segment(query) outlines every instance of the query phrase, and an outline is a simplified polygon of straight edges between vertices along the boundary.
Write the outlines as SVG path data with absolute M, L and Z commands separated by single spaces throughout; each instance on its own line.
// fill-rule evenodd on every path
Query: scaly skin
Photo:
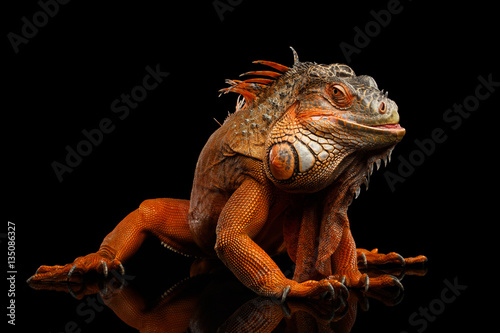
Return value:
M 190 201 L 165 198 L 146 200 L 123 220 L 104 240 L 98 252 L 76 259 L 74 263 L 63 266 L 42 266 L 29 281 L 35 282 L 64 281 L 93 270 L 106 274 L 111 269 L 123 270 L 122 264 L 136 252 L 147 235 L 154 235 L 169 249 L 191 256 L 220 258 L 242 283 L 260 295 L 276 297 L 315 297 L 327 293 L 347 295 L 347 287 L 366 289 L 401 285 L 395 277 L 385 275 L 370 279 L 358 270 L 358 262 L 362 265 L 393 263 L 401 265 L 425 262 L 425 256 L 405 259 L 393 252 L 387 255 L 356 248 L 347 217 L 347 209 L 354 196 L 358 197 L 361 184 L 367 185 L 375 164 L 379 168 L 381 161 L 387 162 L 394 147 L 404 136 L 405 130 L 400 126 L 396 104 L 378 89 L 373 77 L 356 76 L 350 67 L 340 64 L 324 65 L 300 61 L 294 50 L 294 64 L 291 68 L 268 61 L 255 61 L 278 71 L 256 71 L 243 74 L 267 77 L 226 81 L 231 85 L 221 91 L 239 93 L 245 100 L 238 99 L 236 110 L 210 138 L 201 153 L 198 161 Z M 270 257 L 285 250 L 295 262 L 296 267 L 293 279 L 287 279 Z

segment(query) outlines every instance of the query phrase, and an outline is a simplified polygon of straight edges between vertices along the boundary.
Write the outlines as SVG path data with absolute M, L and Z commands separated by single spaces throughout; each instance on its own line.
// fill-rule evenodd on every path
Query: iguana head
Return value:
M 316 192 L 331 184 L 340 174 L 354 165 L 361 169 L 359 174 L 364 177 L 371 169 L 373 164 L 389 158 L 393 148 L 404 136 L 405 131 L 400 125 L 397 105 L 384 91 L 380 90 L 372 77 L 364 75 L 355 75 L 354 71 L 346 65 L 340 64 L 325 65 L 308 62 L 300 62 L 294 50 L 295 65 L 291 68 L 268 61 L 256 61 L 284 73 L 270 71 L 258 71 L 246 73 L 243 75 L 264 75 L 272 78 L 256 78 L 243 81 L 229 81 L 231 87 L 222 90 L 239 92 L 245 99 L 245 104 L 241 103 L 237 110 L 247 122 L 263 124 L 259 131 L 253 131 L 257 137 L 264 132 L 266 137 L 255 141 L 262 141 L 262 157 L 266 173 L 270 180 L 281 189 L 293 192 Z
M 217 137 L 223 137 L 223 156 L 241 155 L 260 160 L 265 173 L 274 186 L 288 192 L 311 194 L 300 198 L 301 219 L 298 226 L 294 219 L 286 220 L 284 226 L 284 238 L 288 252 L 297 265 L 293 279 L 300 282 L 331 275 L 333 271 L 331 258 L 338 244 L 340 227 L 347 223 L 347 208 L 353 197 L 358 195 L 362 184 L 367 186 L 374 164 L 378 168 L 382 161 L 387 162 L 394 147 L 404 137 L 405 131 L 400 125 L 397 105 L 377 85 L 374 79 L 365 75 L 356 75 L 350 67 L 340 64 L 326 65 L 299 61 L 294 50 L 294 65 L 290 68 L 273 62 L 257 61 L 278 71 L 256 71 L 243 74 L 247 75 L 266 76 L 266 78 L 252 78 L 245 80 L 228 80 L 229 87 L 222 89 L 223 92 L 236 92 L 244 96 L 244 101 L 239 99 L 235 112 L 226 119 Z

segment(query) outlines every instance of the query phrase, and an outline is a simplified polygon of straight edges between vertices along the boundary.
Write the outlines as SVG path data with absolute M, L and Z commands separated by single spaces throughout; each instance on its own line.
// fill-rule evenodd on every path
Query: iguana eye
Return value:
M 332 87 L 332 96 L 337 98 L 341 98 L 345 96 L 346 93 L 344 88 L 343 87 L 339 85 L 336 85 Z
M 349 103 L 350 99 L 350 97 L 346 90 L 343 86 L 339 85 L 333 85 L 330 90 L 330 94 L 332 98 L 332 102 L 338 107 L 347 107 Z

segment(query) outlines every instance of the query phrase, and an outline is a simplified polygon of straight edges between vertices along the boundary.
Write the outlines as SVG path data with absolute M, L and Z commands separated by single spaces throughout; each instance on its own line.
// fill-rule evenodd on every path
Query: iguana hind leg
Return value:
M 357 260 L 359 268 L 365 268 L 369 266 L 376 266 L 388 264 L 392 264 L 397 266 L 401 266 L 423 263 L 427 261 L 426 257 L 422 255 L 415 257 L 404 258 L 400 254 L 393 252 L 386 254 L 379 253 L 376 248 L 371 251 L 365 250 L 367 249 L 357 248 Z
M 165 246 L 174 251 L 187 255 L 202 255 L 200 251 L 193 240 L 189 229 L 188 220 L 189 200 L 163 198 L 161 199 L 152 199 L 144 201 L 138 209 L 127 215 L 103 241 L 98 251 L 85 256 L 76 258 L 73 263 L 62 266 L 41 266 L 37 271 L 28 281 L 41 282 L 57 282 L 70 280 L 71 276 L 78 276 L 93 271 L 107 275 L 108 271 L 116 269 L 122 273 L 124 272 L 122 263 L 132 256 L 139 248 L 148 235 L 152 235 L 158 238 Z

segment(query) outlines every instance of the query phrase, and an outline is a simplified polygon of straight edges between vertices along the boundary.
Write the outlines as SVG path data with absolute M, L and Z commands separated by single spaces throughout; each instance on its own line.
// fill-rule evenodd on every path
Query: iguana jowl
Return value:
M 64 281 L 76 273 L 84 273 L 93 270 L 106 274 L 111 269 L 123 270 L 122 263 L 134 254 L 148 235 L 154 235 L 168 248 L 187 255 L 220 258 L 242 283 L 260 295 L 279 297 L 312 297 L 337 290 L 347 291 L 345 287 L 370 288 L 400 285 L 397 279 L 387 274 L 370 279 L 358 270 L 358 261 L 367 264 L 397 263 L 403 265 L 427 261 L 424 256 L 405 259 L 395 253 L 383 254 L 356 248 L 349 226 L 347 209 L 353 197 L 357 197 L 363 183 L 367 186 L 374 166 L 389 160 L 394 147 L 406 133 L 399 123 L 397 105 L 380 90 L 372 76 L 356 75 L 350 67 L 340 64 L 326 65 L 300 61 L 294 50 L 294 64 L 292 68 L 268 61 L 255 61 L 275 69 L 244 73 L 258 77 L 242 80 L 228 80 L 229 86 L 221 91 L 238 93 L 245 99 L 238 99 L 236 110 L 210 138 L 201 152 L 197 165 L 190 200 L 163 198 L 144 201 L 138 209 L 127 215 L 104 240 L 98 252 L 77 258 L 73 263 L 62 266 L 41 266 L 29 281 Z M 287 279 L 270 256 L 287 251 L 296 266 L 293 279 Z

